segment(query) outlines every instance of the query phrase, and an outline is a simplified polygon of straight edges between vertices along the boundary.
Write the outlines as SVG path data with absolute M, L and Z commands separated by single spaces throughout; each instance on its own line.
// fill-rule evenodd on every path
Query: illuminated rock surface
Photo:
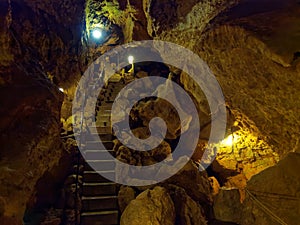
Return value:
M 174 205 L 168 192 L 164 188 L 160 187 L 156 187 L 152 190 L 147 190 L 139 195 L 138 195 L 136 199 L 131 201 L 127 207 L 122 215 L 120 224 L 124 225 L 128 224 L 133 225 L 146 224 L 161 225 L 159 224 L 173 225 L 175 220 L 175 210 Z M 139 212 L 137 216 L 136 212 Z

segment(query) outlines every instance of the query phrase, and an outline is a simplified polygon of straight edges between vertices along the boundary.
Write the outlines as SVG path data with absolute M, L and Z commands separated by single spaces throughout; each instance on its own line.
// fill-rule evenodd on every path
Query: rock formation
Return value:
M 138 195 L 136 199 L 131 201 L 123 213 L 121 219 L 121 225 L 131 224 L 132 225 L 137 224 L 135 225 L 142 224 L 149 224 L 161 225 L 159 224 L 173 225 L 175 220 L 175 210 L 174 205 L 171 198 L 166 189 L 157 186 L 152 190 L 147 190 L 139 195 Z M 138 216 L 136 213 L 138 210 Z

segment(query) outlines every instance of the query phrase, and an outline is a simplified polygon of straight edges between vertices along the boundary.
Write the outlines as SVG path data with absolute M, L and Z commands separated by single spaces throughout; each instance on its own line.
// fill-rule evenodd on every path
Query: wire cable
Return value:
M 248 194 L 253 201 L 267 214 L 270 216 L 280 224 L 283 225 L 288 225 L 287 223 L 282 220 L 282 219 L 277 216 L 269 209 L 259 200 L 247 189 L 245 189 Z

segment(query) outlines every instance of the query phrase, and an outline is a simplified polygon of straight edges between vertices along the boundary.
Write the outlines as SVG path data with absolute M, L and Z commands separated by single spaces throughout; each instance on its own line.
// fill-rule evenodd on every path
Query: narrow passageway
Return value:
M 104 174 L 108 174 L 111 176 L 115 176 L 115 164 L 114 160 L 106 159 L 105 153 L 109 152 L 114 157 L 114 153 L 113 149 L 114 145 L 113 141 L 114 137 L 111 122 L 111 110 L 114 100 L 120 91 L 125 85 L 118 75 L 114 75 L 109 81 L 107 86 L 99 96 L 96 109 L 96 123 L 97 133 L 92 133 L 86 141 L 84 156 L 86 160 L 84 164 L 83 176 L 82 193 L 81 201 L 82 205 L 80 224 L 83 225 L 111 225 L 119 224 L 119 218 L 120 216 L 118 204 L 118 189 L 117 184 L 101 176 L 99 173 Z M 106 149 L 98 149 L 99 136 Z M 91 167 L 101 167 L 101 171 L 96 171 Z

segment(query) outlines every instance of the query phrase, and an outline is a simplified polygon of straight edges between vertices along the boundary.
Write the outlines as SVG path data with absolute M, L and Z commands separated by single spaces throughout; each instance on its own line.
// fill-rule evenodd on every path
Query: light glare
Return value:
M 238 140 L 240 136 L 238 135 L 230 134 L 232 135 L 227 136 L 221 143 L 221 145 L 225 146 L 229 146 L 227 147 L 234 145 L 232 144 Z
M 96 29 L 92 31 L 92 34 L 95 39 L 97 39 L 101 38 L 102 34 L 102 31 L 100 29 Z
M 134 61 L 134 57 L 133 56 L 129 56 L 128 59 L 129 64 L 133 64 Z
M 227 146 L 231 146 L 233 143 L 233 137 L 234 136 L 230 135 L 222 141 L 221 144 Z

